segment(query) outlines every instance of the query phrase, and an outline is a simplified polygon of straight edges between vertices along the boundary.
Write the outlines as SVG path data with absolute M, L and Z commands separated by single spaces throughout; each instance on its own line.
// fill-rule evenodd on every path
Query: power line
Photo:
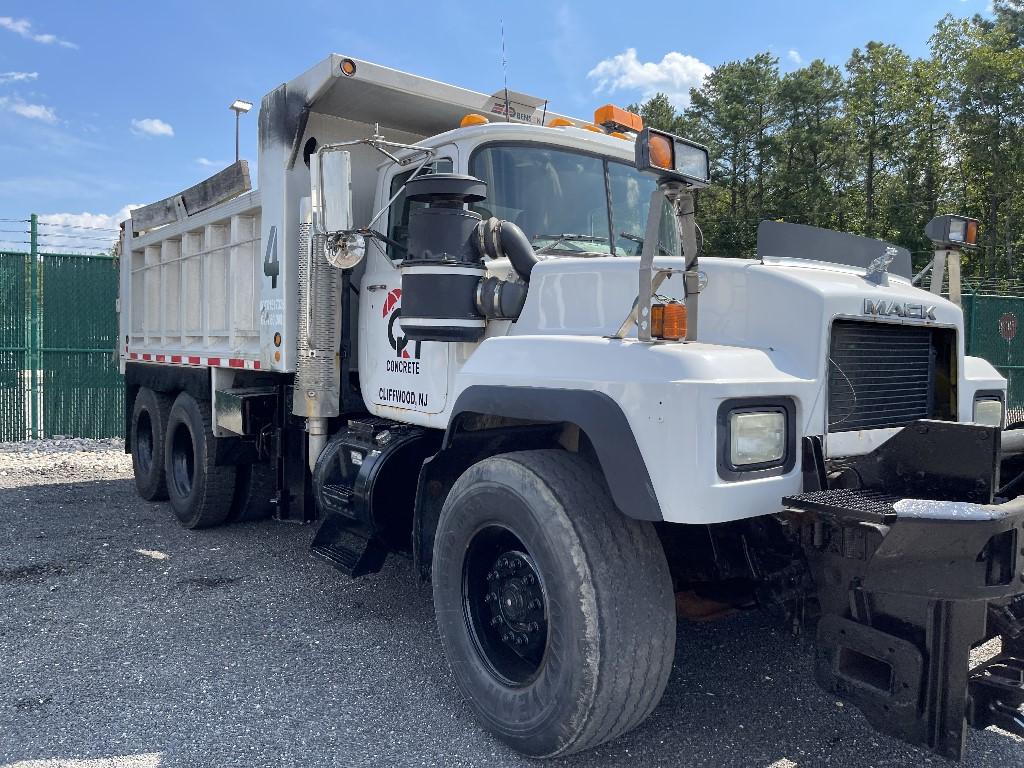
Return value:
M 91 230 L 117 233 L 121 230 L 115 228 L 97 227 L 81 225 L 77 225 L 40 221 L 37 223 L 41 226 L 80 230 Z
M 96 236 L 72 234 L 57 233 L 43 232 L 45 233 L 40 233 L 42 237 L 53 238 L 66 238 L 84 240 L 95 240 L 107 242 L 111 242 L 117 238 L 109 236 Z

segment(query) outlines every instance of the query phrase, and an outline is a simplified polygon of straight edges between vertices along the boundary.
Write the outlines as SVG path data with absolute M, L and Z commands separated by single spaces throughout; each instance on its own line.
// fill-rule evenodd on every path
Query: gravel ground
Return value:
M 353 582 L 307 553 L 314 528 L 266 522 L 195 533 L 180 529 L 165 505 L 143 502 L 134 493 L 129 462 L 117 442 L 51 441 L 0 448 L 0 768 L 224 766 L 534 766 L 479 730 L 459 695 L 438 646 L 428 586 L 419 584 L 408 561 L 392 557 L 380 574 Z M 548 766 L 895 766 L 946 765 L 945 761 L 872 732 L 859 712 L 819 690 L 813 682 L 808 642 L 793 640 L 762 614 L 743 614 L 710 624 L 681 624 L 674 672 L 662 704 L 641 728 L 609 745 Z M 1024 741 L 991 729 L 970 734 L 968 767 L 1024 766 Z

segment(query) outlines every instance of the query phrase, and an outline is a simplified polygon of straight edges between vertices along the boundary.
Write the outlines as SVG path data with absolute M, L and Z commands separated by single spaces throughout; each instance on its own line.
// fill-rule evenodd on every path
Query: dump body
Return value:
M 218 366 L 251 369 L 260 369 L 260 295 L 263 266 L 261 255 L 261 208 L 258 193 L 252 192 L 222 205 L 143 235 L 126 232 L 122 248 L 120 308 L 122 370 L 128 360 L 199 366 Z

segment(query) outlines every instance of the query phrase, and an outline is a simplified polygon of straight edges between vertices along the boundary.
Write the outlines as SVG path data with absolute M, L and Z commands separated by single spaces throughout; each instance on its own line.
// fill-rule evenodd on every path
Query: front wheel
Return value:
M 671 580 L 663 551 L 652 524 L 626 518 L 612 503 L 602 476 L 584 458 L 558 449 L 501 454 L 471 466 L 453 486 L 440 516 L 433 555 L 433 594 L 440 637 L 458 686 L 486 728 L 515 749 L 534 758 L 562 755 L 596 746 L 639 725 L 659 702 L 671 671 L 675 644 L 675 615 Z

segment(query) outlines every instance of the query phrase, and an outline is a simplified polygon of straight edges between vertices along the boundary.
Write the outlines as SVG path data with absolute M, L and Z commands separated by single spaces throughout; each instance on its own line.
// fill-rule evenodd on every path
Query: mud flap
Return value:
M 1024 497 L 998 505 L 993 497 L 998 484 L 999 432 L 991 427 L 923 421 L 904 429 L 873 453 L 852 462 L 844 481 L 851 487 L 812 491 L 783 500 L 797 527 L 815 583 L 822 613 L 817 634 L 816 678 L 822 687 L 857 706 L 876 729 L 955 760 L 962 759 L 968 725 L 981 728 L 994 725 L 1024 737 L 1024 609 L 1021 604 L 1024 533 Z M 1004 654 L 972 670 L 968 668 L 971 648 L 997 633 L 1004 637 Z

